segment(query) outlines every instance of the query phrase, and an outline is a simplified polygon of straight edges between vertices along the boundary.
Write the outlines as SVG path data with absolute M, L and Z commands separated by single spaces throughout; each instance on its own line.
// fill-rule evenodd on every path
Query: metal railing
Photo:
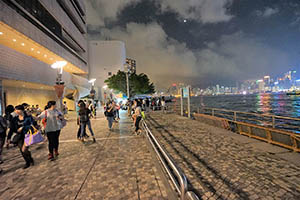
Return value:
M 192 200 L 199 200 L 198 196 L 193 192 L 192 191 L 188 191 L 188 183 L 187 179 L 185 175 L 182 171 L 175 163 L 172 159 L 159 143 L 148 127 L 145 121 L 143 120 L 142 119 L 143 126 L 146 132 L 147 137 L 152 146 L 160 160 L 163 166 L 170 178 L 180 196 L 180 199 L 183 200 L 189 199 Z
M 300 119 L 296 118 L 288 117 L 273 115 L 265 114 L 261 114 L 245 112 L 222 109 L 205 107 L 198 107 L 196 111 L 198 113 L 207 114 L 213 116 L 224 118 L 235 122 L 244 122 L 262 126 L 272 128 L 299 133 L 300 131 Z
M 246 112 L 230 110 L 223 109 L 217 108 L 203 107 L 193 106 L 191 107 L 192 113 L 204 114 L 208 115 L 222 118 L 235 122 L 243 122 L 261 126 L 292 132 L 299 134 L 300 132 L 300 119 L 291 117 L 282 116 L 266 114 L 262 114 Z M 180 113 L 180 105 L 171 105 L 173 106 L 169 106 L 169 110 L 172 110 L 177 113 Z M 186 113 L 186 109 L 185 108 L 184 113 Z

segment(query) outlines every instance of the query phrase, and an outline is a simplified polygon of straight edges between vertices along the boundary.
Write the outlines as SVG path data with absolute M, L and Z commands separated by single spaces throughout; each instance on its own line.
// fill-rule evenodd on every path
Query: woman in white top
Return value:
M 48 140 L 48 145 L 49 153 L 48 160 L 54 160 L 54 154 L 56 158 L 60 154 L 58 153 L 59 141 L 59 137 L 61 130 L 62 126 L 63 114 L 59 111 L 56 108 L 56 102 L 54 101 L 49 101 L 47 105 L 48 109 L 42 112 L 38 117 L 38 119 L 45 119 L 46 121 L 46 125 L 45 130 Z

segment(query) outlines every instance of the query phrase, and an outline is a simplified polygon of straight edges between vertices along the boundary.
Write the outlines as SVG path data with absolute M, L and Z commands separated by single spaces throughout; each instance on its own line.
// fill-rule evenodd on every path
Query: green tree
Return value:
M 147 75 L 143 73 L 141 74 L 131 74 L 129 77 L 130 91 L 130 95 L 132 96 L 138 94 L 151 94 L 155 92 L 155 88 L 153 83 L 150 83 L 150 81 Z M 126 76 L 125 72 L 122 71 L 118 71 L 118 73 L 105 80 L 105 82 L 108 86 L 110 88 L 115 90 L 126 94 L 127 93 Z

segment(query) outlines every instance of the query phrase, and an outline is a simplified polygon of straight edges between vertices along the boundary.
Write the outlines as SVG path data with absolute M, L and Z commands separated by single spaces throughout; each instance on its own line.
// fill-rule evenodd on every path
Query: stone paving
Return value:
M 92 126 L 96 136 L 97 142 L 92 144 L 92 138 L 84 143 L 76 141 L 77 127 L 75 119 L 70 119 L 66 128 L 63 129 L 60 139 L 60 156 L 54 161 L 47 161 L 47 143 L 34 145 L 31 148 L 32 155 L 35 161 L 35 166 L 23 170 L 24 161 L 17 148 L 12 148 L 8 150 L 4 149 L 4 164 L 1 165 L 4 171 L 0 176 L 0 200 L 7 200 L 13 199 L 26 200 L 35 200 L 88 199 L 110 199 L 115 200 L 122 199 L 126 200 L 133 199 L 169 199 L 170 186 L 164 182 L 161 173 L 157 167 L 157 161 L 151 152 L 145 138 L 141 136 L 134 136 L 131 126 L 131 122 L 123 112 L 120 123 L 114 125 L 114 129 L 111 133 L 107 127 L 107 121 L 103 116 L 99 118 L 92 120 Z
M 147 118 L 147 122 L 150 128 L 163 146 L 168 151 L 175 161 L 188 177 L 190 183 L 189 185 L 196 194 L 203 199 L 276 199 L 281 199 L 300 200 L 300 165 L 290 162 L 283 158 L 283 153 L 289 150 L 284 149 L 221 129 L 204 124 L 198 121 L 192 120 L 173 114 L 163 114 L 160 112 L 152 112 Z M 274 153 L 257 148 L 258 146 L 263 147 L 267 145 L 271 145 L 267 148 L 278 148 L 280 151 Z M 298 153 L 290 153 L 300 161 Z

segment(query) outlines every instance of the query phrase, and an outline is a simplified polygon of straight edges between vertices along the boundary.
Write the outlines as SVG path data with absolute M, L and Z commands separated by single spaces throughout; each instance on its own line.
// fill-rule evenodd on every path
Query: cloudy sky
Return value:
M 300 71 L 300 0 L 294 0 L 86 0 L 87 16 L 89 35 L 90 39 L 101 39 L 110 38 L 126 42 L 127 56 L 136 59 L 138 72 L 148 74 L 157 87 L 167 87 L 172 83 L 184 82 L 195 86 L 204 87 L 214 84 L 234 85 L 238 82 L 250 79 L 258 79 L 265 75 L 278 76 L 287 71 L 293 69 Z

